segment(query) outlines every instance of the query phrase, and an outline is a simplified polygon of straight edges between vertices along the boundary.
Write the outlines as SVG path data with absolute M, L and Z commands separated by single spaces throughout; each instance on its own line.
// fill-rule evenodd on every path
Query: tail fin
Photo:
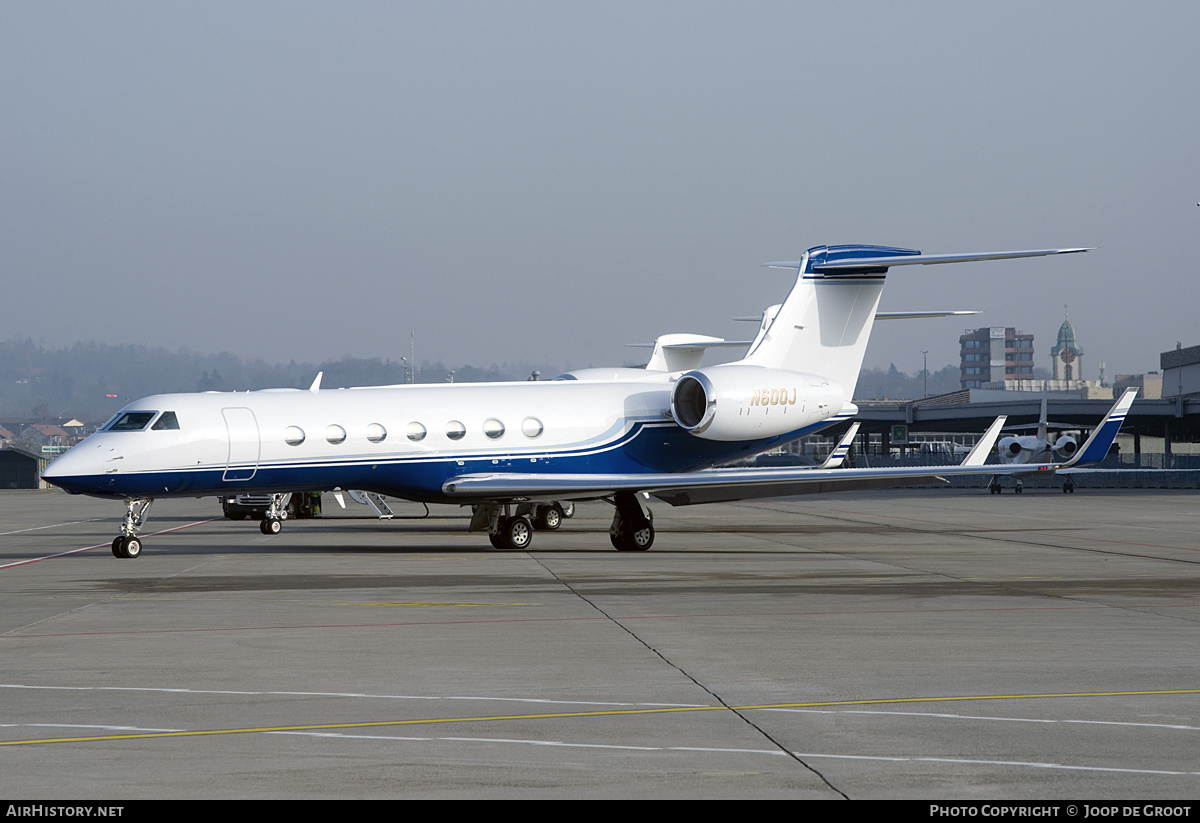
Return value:
M 1110 409 L 1101 422 L 1092 432 L 1090 436 L 1072 459 L 1056 467 L 1062 469 L 1099 462 L 1107 455 L 1137 394 L 1137 388 L 1128 388 Z
M 875 246 L 814 246 L 799 262 L 771 264 L 767 266 L 798 269 L 794 287 L 742 362 L 747 364 L 817 374 L 836 381 L 842 386 L 847 398 L 852 397 L 875 317 L 887 267 L 870 265 L 872 258 L 888 259 L 919 255 L 917 250 Z M 847 260 L 862 261 L 862 266 L 825 271 L 825 265 Z
M 976 254 L 924 255 L 918 250 L 868 245 L 839 245 L 811 247 L 800 261 L 764 264 L 769 267 L 797 269 L 797 280 L 791 292 L 741 363 L 811 373 L 837 381 L 844 388 L 846 398 L 852 398 L 876 313 L 886 273 L 893 266 L 937 264 L 1032 257 L 1088 251 L 1081 248 L 999 252 Z

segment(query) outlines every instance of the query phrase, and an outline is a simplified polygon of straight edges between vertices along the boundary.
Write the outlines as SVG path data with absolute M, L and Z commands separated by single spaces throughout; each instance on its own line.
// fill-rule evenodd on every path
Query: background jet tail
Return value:
M 1105 416 L 1073 458 L 1056 468 L 1062 469 L 1099 462 L 1107 455 L 1137 394 L 1137 388 L 1131 388 L 1126 390 Z

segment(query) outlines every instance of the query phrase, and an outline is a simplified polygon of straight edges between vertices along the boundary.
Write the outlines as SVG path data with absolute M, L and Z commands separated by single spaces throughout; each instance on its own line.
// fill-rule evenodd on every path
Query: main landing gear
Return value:
M 528 548 L 531 543 L 535 524 L 527 515 L 532 511 L 531 504 L 523 503 L 517 506 L 517 513 L 513 515 L 511 504 L 488 503 L 474 506 L 469 532 L 487 529 L 491 545 L 498 550 L 523 550 Z
M 609 532 L 611 544 L 619 551 L 647 551 L 653 544 L 654 540 L 653 515 L 644 503 L 642 493 L 622 492 L 615 495 L 614 503 L 616 510 Z
M 1075 490 L 1075 485 L 1074 480 L 1068 477 L 1064 480 L 1063 487 L 1063 493 L 1069 493 L 1073 494 Z
M 994 476 L 987 487 L 990 494 L 1002 494 L 1002 489 L 998 476 Z M 1021 494 L 1023 489 L 1023 484 L 1021 480 L 1016 480 L 1015 483 L 1014 493 Z
M 561 502 L 537 503 L 526 501 L 518 503 L 481 503 L 474 506 L 469 532 L 487 530 L 492 547 L 501 550 L 525 550 L 530 547 L 534 530 L 554 530 L 559 528 L 563 519 L 573 517 L 575 509 L 574 504 Z M 646 551 L 653 545 L 655 534 L 652 514 L 644 502 L 649 496 L 643 493 L 620 492 L 605 500 L 614 505 L 615 511 L 609 534 L 612 545 L 619 551 Z
M 283 522 L 288 516 L 287 507 L 292 497 L 292 493 L 276 493 L 271 495 L 271 503 L 267 510 L 263 519 L 260 523 L 260 531 L 265 535 L 272 535 L 279 534 L 282 529 Z
M 127 510 L 120 529 L 120 534 L 113 540 L 111 547 L 114 557 L 133 559 L 141 556 L 142 546 L 138 533 L 146 521 L 153 499 L 139 498 L 128 498 L 126 502 Z

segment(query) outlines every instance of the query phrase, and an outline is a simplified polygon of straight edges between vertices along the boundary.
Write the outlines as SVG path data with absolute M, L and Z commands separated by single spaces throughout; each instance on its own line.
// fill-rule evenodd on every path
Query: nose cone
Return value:
M 42 474 L 44 480 L 69 492 L 108 496 L 102 486 L 105 476 L 99 444 L 86 440 L 53 460 Z

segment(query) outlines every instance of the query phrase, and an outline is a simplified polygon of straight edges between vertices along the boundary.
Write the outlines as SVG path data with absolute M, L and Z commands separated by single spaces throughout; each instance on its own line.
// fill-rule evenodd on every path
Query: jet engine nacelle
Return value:
M 1059 455 L 1065 458 L 1069 458 L 1073 456 L 1078 448 L 1078 444 L 1074 437 L 1067 435 L 1063 435 L 1056 440 L 1053 446 L 1054 451 Z
M 671 413 L 677 424 L 697 437 L 710 440 L 725 441 L 749 440 L 783 435 L 818 423 L 838 414 L 844 405 L 843 388 L 834 381 L 812 374 L 740 364 L 723 364 L 687 372 L 677 380 L 671 396 Z

